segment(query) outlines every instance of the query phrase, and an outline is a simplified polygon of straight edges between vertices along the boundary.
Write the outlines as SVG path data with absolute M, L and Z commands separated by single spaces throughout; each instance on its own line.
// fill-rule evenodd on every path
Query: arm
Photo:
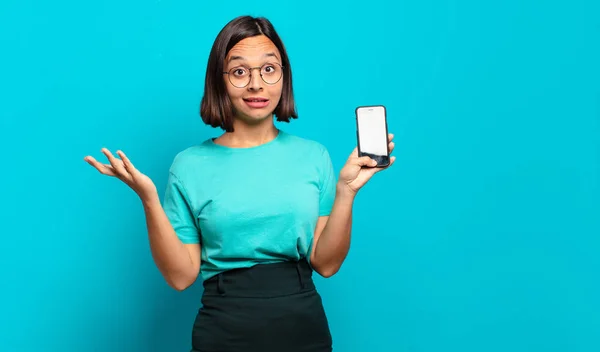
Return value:
M 200 244 L 184 244 L 178 237 L 166 214 L 165 209 L 161 206 L 156 187 L 149 177 L 138 171 L 122 151 L 116 151 L 121 159 L 116 158 L 104 147 L 101 152 L 106 155 L 111 164 L 102 164 L 89 155 L 83 159 L 98 170 L 101 174 L 118 178 L 136 192 L 142 202 L 145 215 L 150 246 L 153 258 L 158 268 L 170 286 L 178 290 L 182 290 L 190 286 L 196 279 L 199 273 L 200 261 Z M 186 229 L 189 233 L 194 230 L 192 225 L 188 225 Z
M 143 201 L 144 210 L 146 217 L 146 222 L 151 251 L 154 261 L 168 284 L 175 289 L 179 291 L 186 289 L 194 283 L 199 273 L 200 265 L 200 244 L 183 244 L 176 234 L 160 203 L 160 201 L 157 194 L 147 201 Z
M 311 254 L 311 265 L 322 277 L 331 277 L 339 271 L 349 251 L 352 225 L 352 209 L 357 192 L 376 173 L 384 169 L 372 167 L 378 163 L 367 156 L 359 157 L 356 147 L 340 172 L 340 176 L 336 186 L 335 198 L 329 216 L 321 216 L 318 220 L 314 235 L 313 247 Z M 393 135 L 388 135 L 390 153 L 394 148 Z M 390 157 L 390 167 L 394 162 L 396 157 Z
M 355 197 L 355 194 L 338 185 L 333 207 L 329 216 L 323 216 L 319 218 L 314 235 L 314 244 L 311 255 L 311 262 L 314 269 L 323 277 L 331 277 L 339 270 L 349 251 L 352 222 L 352 209 Z

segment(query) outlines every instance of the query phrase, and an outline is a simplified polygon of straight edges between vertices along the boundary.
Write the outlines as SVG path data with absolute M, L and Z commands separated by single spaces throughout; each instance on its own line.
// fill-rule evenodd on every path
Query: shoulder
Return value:
M 212 154 L 210 146 L 210 140 L 206 140 L 200 144 L 191 146 L 178 152 L 173 158 L 172 162 L 169 169 L 170 173 L 177 175 L 177 176 L 185 174 L 192 170 L 193 170 L 202 165 L 205 160 L 210 158 Z
M 328 151 L 325 145 L 315 140 L 310 139 L 296 135 L 283 132 L 282 142 L 286 145 L 293 148 L 298 151 L 304 153 L 308 153 L 309 155 L 324 156 L 328 157 Z

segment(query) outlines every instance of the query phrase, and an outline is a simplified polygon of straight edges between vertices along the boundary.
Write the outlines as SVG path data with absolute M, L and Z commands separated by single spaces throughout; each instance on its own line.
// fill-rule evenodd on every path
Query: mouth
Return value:
M 251 98 L 245 98 L 243 99 L 246 103 L 249 106 L 253 108 L 263 108 L 267 106 L 269 102 L 269 100 L 265 98 L 259 97 L 255 97 Z
M 264 102 L 268 101 L 268 99 L 260 97 L 255 97 L 257 98 L 244 98 L 245 101 L 250 102 Z

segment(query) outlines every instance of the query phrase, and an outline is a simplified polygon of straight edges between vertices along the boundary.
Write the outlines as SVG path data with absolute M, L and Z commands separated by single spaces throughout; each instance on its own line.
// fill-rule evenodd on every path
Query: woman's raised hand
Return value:
M 84 160 L 104 175 L 116 177 L 122 181 L 135 191 L 142 201 L 151 200 L 157 196 L 157 190 L 152 180 L 147 176 L 136 169 L 132 163 L 122 151 L 116 151 L 120 159 L 116 157 L 107 149 L 103 147 L 102 152 L 107 158 L 110 164 L 103 164 L 99 162 L 91 156 L 86 156 Z
M 358 148 L 354 148 L 345 165 L 340 172 L 339 181 L 337 182 L 346 187 L 341 188 L 350 191 L 353 195 L 368 182 L 374 174 L 383 170 L 386 169 L 393 164 L 396 158 L 393 156 L 390 157 L 390 162 L 389 166 L 384 168 L 376 167 L 377 163 L 376 161 L 367 156 L 359 157 Z M 393 134 L 388 134 L 388 146 L 390 155 L 394 149 Z

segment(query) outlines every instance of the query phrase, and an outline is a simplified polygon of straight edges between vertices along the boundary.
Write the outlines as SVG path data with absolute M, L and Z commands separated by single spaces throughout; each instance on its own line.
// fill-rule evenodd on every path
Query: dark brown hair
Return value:
M 233 132 L 233 125 L 234 109 L 227 93 L 222 73 L 225 58 L 232 47 L 245 38 L 261 35 L 268 37 L 274 44 L 280 52 L 283 66 L 283 85 L 281 99 L 274 111 L 277 121 L 289 122 L 291 118 L 297 118 L 292 85 L 292 74 L 289 60 L 283 43 L 270 21 L 263 17 L 240 16 L 229 22 L 219 33 L 213 44 L 209 57 L 206 71 L 204 93 L 201 101 L 200 114 L 204 123 L 213 127 L 219 127 L 228 132 Z

